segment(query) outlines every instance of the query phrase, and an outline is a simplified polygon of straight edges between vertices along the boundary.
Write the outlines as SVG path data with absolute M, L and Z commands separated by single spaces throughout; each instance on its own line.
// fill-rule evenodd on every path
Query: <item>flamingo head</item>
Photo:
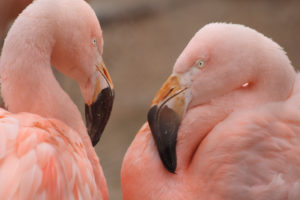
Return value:
M 256 101 L 264 102 L 269 101 L 278 101 L 288 97 L 291 91 L 291 86 L 294 80 L 294 71 L 287 56 L 280 46 L 268 38 L 250 28 L 240 25 L 220 23 L 213 23 L 205 26 L 196 33 L 175 63 L 172 74 L 163 85 L 154 98 L 150 109 L 148 113 L 148 122 L 162 162 L 167 170 L 174 173 L 177 165 L 176 150 L 177 135 L 182 120 L 184 116 L 191 108 L 206 105 L 225 96 L 228 96 L 239 93 L 240 97 L 240 102 L 247 100 L 251 104 L 247 94 L 252 94 L 256 92 L 257 98 L 253 98 L 253 103 Z M 258 91 L 265 89 L 268 86 L 268 91 L 263 91 L 257 96 Z M 272 78 L 268 79 L 269 73 L 272 73 Z
M 103 49 L 103 44 L 102 31 L 98 19 L 91 7 L 85 2 L 76 3 L 77 2 L 67 2 L 72 4 L 72 9 L 68 9 L 62 10 L 64 16 L 55 21 L 57 31 L 54 30 L 54 36 L 55 42 L 51 57 L 52 64 L 61 72 L 67 75 L 79 83 L 85 103 L 85 113 L 88 131 L 90 137 L 93 145 L 95 146 L 98 142 L 108 120 L 111 112 L 114 98 L 113 84 L 102 57 Z M 79 15 L 76 13 L 80 13 L 80 18 Z

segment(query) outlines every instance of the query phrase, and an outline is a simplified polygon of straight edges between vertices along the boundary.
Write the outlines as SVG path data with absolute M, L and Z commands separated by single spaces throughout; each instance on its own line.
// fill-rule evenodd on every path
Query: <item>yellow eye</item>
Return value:
M 200 69 L 204 67 L 205 65 L 205 61 L 201 60 L 197 60 L 199 61 L 196 61 L 195 66 L 196 67 Z
M 93 38 L 92 43 L 95 47 L 97 43 L 97 39 L 95 38 Z

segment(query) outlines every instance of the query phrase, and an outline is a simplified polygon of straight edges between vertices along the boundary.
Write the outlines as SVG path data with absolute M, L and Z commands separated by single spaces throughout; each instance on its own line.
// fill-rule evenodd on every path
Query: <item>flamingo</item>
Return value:
M 296 73 L 283 49 L 275 42 L 254 30 L 243 25 L 220 23 L 213 23 L 205 26 L 195 34 L 175 63 L 172 73 L 153 99 L 151 107 L 148 113 L 148 123 L 144 124 L 135 137 L 126 154 L 123 163 L 121 173 L 122 189 L 124 200 L 164 200 L 168 199 L 177 200 L 194 200 L 198 199 L 215 200 L 300 200 L 300 74 Z
M 114 94 L 112 81 L 102 59 L 103 45 L 102 31 L 96 15 L 90 6 L 84 0 L 35 0 L 21 13 L 12 26 L 5 40 L 0 61 L 1 90 L 5 104 L 8 110 L 0 109 L 0 193 L 1 199 L 99 199 L 104 200 L 108 199 L 108 195 L 106 183 L 99 161 L 92 144 L 96 145 L 109 117 L 112 106 Z M 86 105 L 87 129 L 82 119 L 79 110 L 60 86 L 56 80 L 51 69 L 51 63 L 60 71 L 78 82 Z

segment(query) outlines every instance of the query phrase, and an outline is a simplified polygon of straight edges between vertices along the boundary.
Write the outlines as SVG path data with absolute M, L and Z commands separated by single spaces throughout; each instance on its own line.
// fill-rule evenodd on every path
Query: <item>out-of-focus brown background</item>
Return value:
M 195 32 L 204 25 L 211 22 L 227 22 L 238 23 L 249 26 L 270 37 L 284 47 L 295 68 L 300 67 L 300 1 L 293 0 L 186 0 L 93 0 L 89 2 L 96 12 L 102 26 L 105 43 L 104 48 L 104 59 L 111 75 L 115 86 L 116 97 L 111 117 L 100 142 L 96 147 L 108 184 L 111 200 L 121 200 L 120 175 L 120 170 L 123 157 L 127 149 L 141 125 L 145 122 L 148 108 L 154 95 L 169 74 L 176 59 Z M 59 74 L 57 76 L 63 86 L 83 112 L 83 101 L 77 84 Z M 0 1 L 0 19 L 3 5 Z M 2 2 L 11 0 L 0 0 Z

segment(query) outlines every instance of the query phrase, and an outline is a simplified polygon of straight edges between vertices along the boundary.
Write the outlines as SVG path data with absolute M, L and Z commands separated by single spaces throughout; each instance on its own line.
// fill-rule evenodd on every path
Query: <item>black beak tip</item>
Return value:
M 168 160 L 163 160 L 163 163 L 166 169 L 171 173 L 175 174 L 176 169 L 177 165 L 175 160 L 175 162 L 173 161 L 168 161 L 170 160 L 166 161 Z
M 98 96 L 95 102 L 94 102 L 90 105 L 85 105 L 85 114 L 88 132 L 90 138 L 93 145 L 94 146 L 98 143 L 106 125 L 110 116 L 114 99 L 114 91 L 110 88 L 104 88 Z
M 148 111 L 148 121 L 150 128 L 162 162 L 167 170 L 172 173 L 176 173 L 175 172 L 177 165 L 176 148 L 178 128 L 180 124 L 180 121 L 177 113 L 165 105 L 161 107 L 154 106 Z

